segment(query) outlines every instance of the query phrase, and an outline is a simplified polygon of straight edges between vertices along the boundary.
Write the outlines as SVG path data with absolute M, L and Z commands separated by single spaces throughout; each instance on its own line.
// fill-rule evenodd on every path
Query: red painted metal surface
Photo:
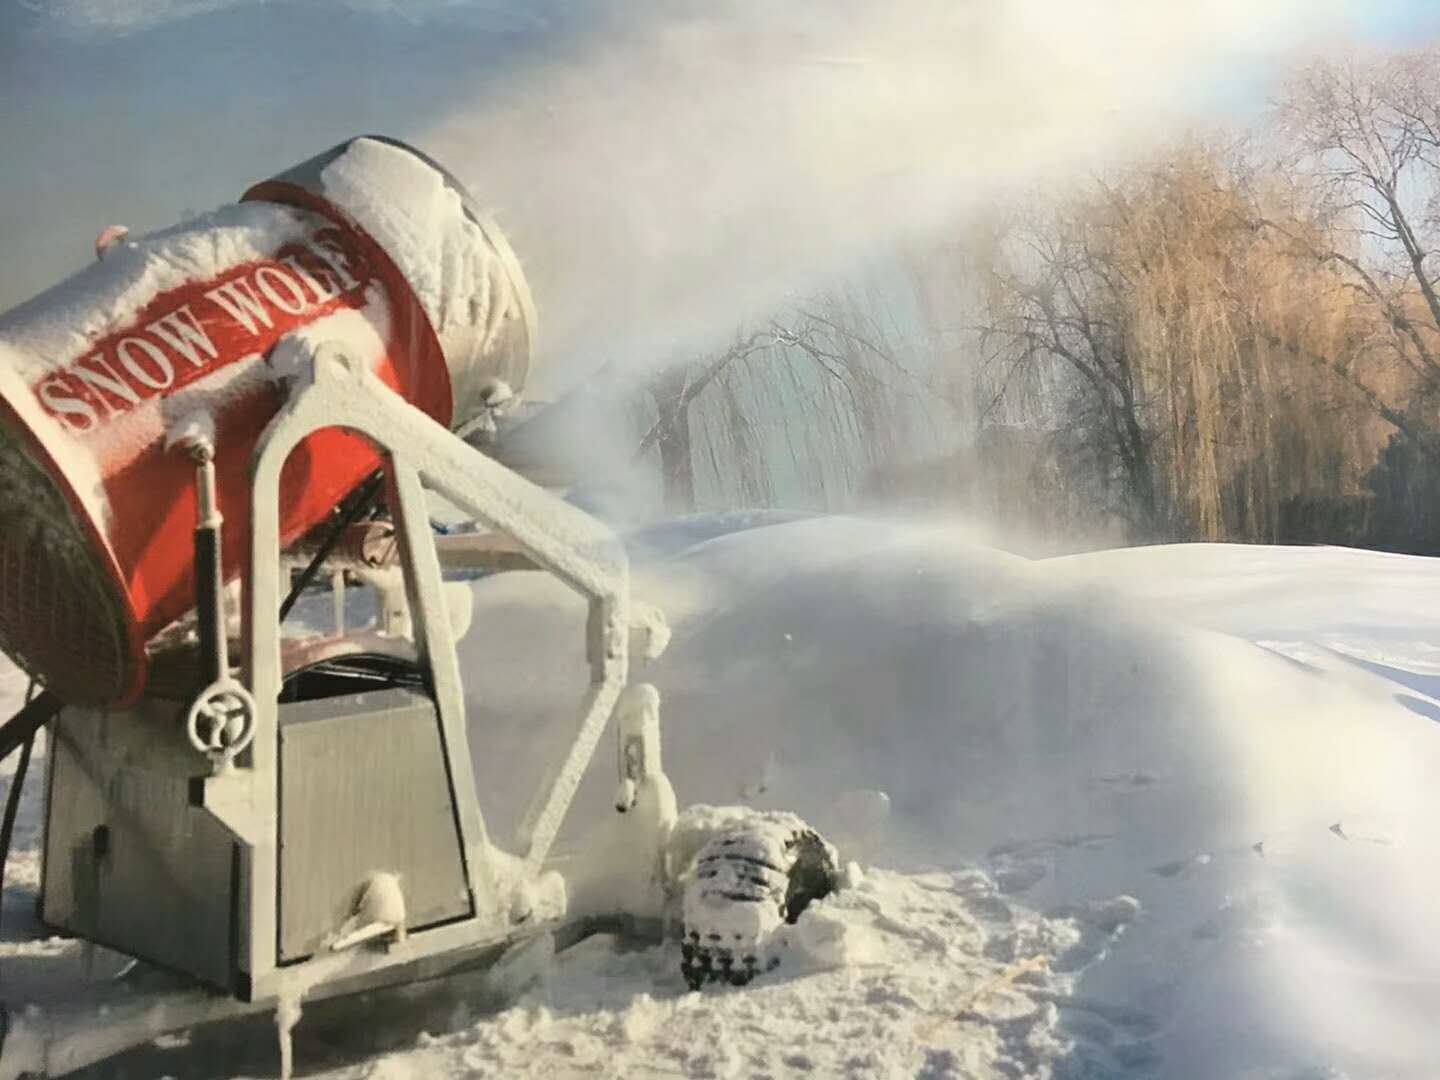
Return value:
M 65 700 L 78 704 L 121 705 L 133 700 L 146 684 L 145 642 L 193 606 L 192 538 L 196 517 L 193 467 L 184 451 L 166 445 L 166 434 L 193 409 L 213 419 L 226 577 L 235 577 L 244 558 L 249 515 L 248 472 L 255 443 L 280 405 L 280 390 L 264 369 L 268 353 L 287 335 L 347 309 L 361 314 L 380 335 L 384 346 L 375 368 L 382 380 L 442 423 L 451 422 L 451 385 L 441 347 L 414 293 L 379 243 L 321 197 L 294 190 L 293 206 L 273 208 L 289 224 L 287 241 L 239 262 L 210 265 L 205 272 L 149 295 L 128 280 L 114 291 L 134 303 L 70 356 L 25 356 L 23 377 L 0 380 L 0 444 L 9 444 L 8 458 L 0 458 L 0 481 L 28 470 L 29 495 L 11 497 L 0 532 L 0 645 Z M 334 430 L 314 434 L 291 456 L 282 478 L 282 534 L 287 543 L 315 525 L 379 463 L 372 446 L 351 433 Z M 54 317 L 43 298 L 11 313 L 0 327 L 0 363 L 8 325 L 15 340 L 26 340 L 26 316 Z M 87 275 L 136 274 L 135 265 L 109 255 Z M 107 295 L 104 278 L 88 281 L 92 294 Z M 285 199 L 285 185 L 272 185 L 268 196 Z M 147 245 L 166 257 L 164 238 Z M 194 246 L 196 235 L 180 231 L 185 243 Z M 58 520 L 60 499 L 71 520 Z

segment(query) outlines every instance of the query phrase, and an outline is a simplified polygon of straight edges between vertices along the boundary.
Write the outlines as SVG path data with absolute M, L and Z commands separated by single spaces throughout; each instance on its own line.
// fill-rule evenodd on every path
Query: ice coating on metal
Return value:
M 375 139 L 356 138 L 319 170 L 317 194 L 343 211 L 387 252 L 413 290 L 442 346 L 451 376 L 455 410 L 453 426 L 460 427 L 480 409 L 488 387 L 499 383 L 518 394 L 525 383 L 533 347 L 535 319 L 527 284 L 501 233 L 479 211 L 451 178 L 407 147 Z
M 252 846 L 250 888 L 251 934 L 244 946 L 255 992 L 291 977 L 273 964 L 274 820 L 274 804 L 281 655 L 275 612 L 280 601 L 278 546 L 281 474 L 290 453 L 316 433 L 336 425 L 365 435 L 387 454 L 387 476 L 412 598 L 416 648 L 429 664 L 455 797 L 469 885 L 484 931 L 502 934 L 507 883 L 496 876 L 497 864 L 481 817 L 470 756 L 461 681 L 422 484 L 514 541 L 539 565 L 588 598 L 591 683 L 583 699 L 573 744 L 546 784 L 524 829 L 524 875 L 537 875 L 628 676 L 629 561 L 617 537 L 598 522 L 484 456 L 385 385 L 339 325 L 338 335 L 315 346 L 287 400 L 260 438 L 252 471 L 250 558 L 246 601 L 246 682 L 258 706 L 249 765 L 207 781 L 202 804 Z M 443 930 L 424 939 L 439 950 L 478 932 L 472 924 L 456 923 L 453 938 Z
M 256 204 L 231 206 L 141 239 L 120 241 L 97 263 L 0 317 L 0 419 L 6 530 L 0 554 L 0 645 L 72 703 L 112 703 L 135 693 L 143 676 L 143 638 L 188 606 L 182 581 L 189 559 L 169 548 L 188 539 L 194 513 L 174 492 L 189 494 L 189 475 L 181 454 L 166 461 L 165 442 L 180 418 L 243 410 L 269 382 L 259 355 L 265 331 L 283 332 L 288 313 L 267 304 L 267 287 L 288 308 L 319 299 L 302 291 L 327 264 L 306 247 L 329 223 L 291 207 Z M 166 462 L 157 476 L 147 470 L 155 460 Z
M 141 345 L 128 346 L 122 359 L 113 355 L 89 362 L 97 344 L 135 327 L 135 316 L 157 297 L 196 281 L 216 278 L 227 268 L 259 262 L 324 224 L 313 215 L 288 207 L 253 203 L 228 206 L 180 225 L 116 245 L 103 262 L 93 264 L 39 296 L 0 315 L 0 397 L 58 465 L 88 513 L 102 526 L 109 524 L 111 511 L 95 452 L 79 438 L 91 414 L 108 421 L 95 430 L 118 452 L 132 455 L 155 436 L 153 413 L 133 408 L 146 386 L 143 380 L 126 379 L 128 358 L 156 382 L 163 373 Z M 139 335 L 164 350 L 167 333 L 182 343 L 180 354 L 169 361 L 186 365 L 187 324 L 183 316 Z M 175 411 L 187 411 L 184 403 L 209 407 L 203 396 L 214 391 L 192 384 L 167 396 Z M 92 372 L 81 394 L 74 393 L 77 368 Z
M 256 440 L 281 401 L 274 379 L 296 374 L 284 355 L 269 356 L 283 340 L 306 342 L 309 326 L 321 322 L 359 346 L 381 380 L 445 423 L 454 417 L 451 380 L 427 310 L 405 275 L 413 271 L 427 297 L 479 286 L 462 268 L 432 274 L 412 233 L 390 246 L 406 257 L 406 271 L 344 211 L 318 197 L 298 206 L 253 195 L 247 201 L 137 240 L 120 240 L 94 265 L 0 318 L 0 463 L 11 491 L 48 479 L 58 498 L 12 499 L 6 543 L 0 546 L 0 648 L 25 659 L 27 668 L 73 704 L 116 705 L 135 700 L 146 676 L 145 642 L 192 607 L 190 536 L 196 520 L 192 476 L 182 453 L 167 448 L 178 423 L 204 421 L 215 431 L 218 498 L 225 518 L 223 550 L 237 554 L 247 523 L 248 462 Z M 282 542 L 288 543 L 321 518 L 378 463 L 372 447 L 349 432 L 330 430 L 308 441 L 285 474 Z M 363 170 L 387 161 L 359 155 L 338 172 L 353 197 L 361 189 L 407 197 L 382 178 L 366 189 Z M 484 240 L 473 223 L 467 232 L 419 207 L 409 217 L 394 208 L 380 225 L 395 233 L 395 219 Z M 508 309 L 502 285 L 479 290 L 493 319 Z M 422 164 L 441 203 L 455 203 L 440 173 Z M 64 612 L 47 630 L 36 630 L 38 612 Z M 464 320 L 436 307 L 433 313 L 458 327 Z M 226 578 L 238 572 L 238 557 L 227 554 Z
M 93 341 L 125 327 L 136 309 L 160 292 L 215 275 L 227 267 L 267 257 L 288 242 L 300 240 L 316 223 L 314 216 L 293 208 L 261 203 L 233 204 L 139 238 L 128 238 L 109 251 L 103 263 L 93 263 L 42 294 L 0 315 L 0 340 L 18 352 L 5 367 L 24 377 L 33 377 L 85 351 Z

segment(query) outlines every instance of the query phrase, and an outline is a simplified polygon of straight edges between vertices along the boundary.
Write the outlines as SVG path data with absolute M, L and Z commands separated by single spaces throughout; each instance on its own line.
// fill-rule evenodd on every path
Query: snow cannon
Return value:
M 660 612 L 632 598 L 627 550 L 609 528 L 517 469 L 499 415 L 524 387 L 535 322 L 522 274 L 499 232 L 451 177 L 416 151 L 381 138 L 355 139 L 251 189 L 237 206 L 137 241 L 118 228 L 101 233 L 97 265 L 0 320 L 0 638 L 45 689 L 0 729 L 0 757 L 20 749 L 6 818 L 11 818 L 39 728 L 47 733 L 38 917 L 45 931 L 84 943 L 46 951 L 61 970 L 26 984 L 41 995 L 0 1002 L 0 1078 L 63 1075 L 181 1029 L 274 1010 L 282 1077 L 292 1073 L 292 1034 L 306 1002 L 455 976 L 496 975 L 479 993 L 516 983 L 525 964 L 601 930 L 648 938 L 678 928 L 681 975 L 693 986 L 746 982 L 782 961 L 791 922 L 839 881 L 836 852 L 794 815 L 707 806 L 680 811 L 661 761 L 659 692 L 630 673 L 661 655 L 669 636 Z M 517 569 L 549 574 L 580 598 L 573 642 L 555 642 L 557 665 L 583 654 L 589 674 L 563 745 L 536 748 L 542 769 L 532 791 L 485 792 L 487 807 L 523 795 L 503 835 L 487 827 L 471 748 L 488 746 L 471 724 L 459 651 L 485 578 Z M 613 783 L 561 833 L 606 730 L 614 732 Z M 109 978 L 89 970 L 93 949 L 129 959 Z M 189 1071 L 139 1064 L 137 1075 Z
M 98 262 L 0 319 L 0 648 L 68 703 L 98 706 L 129 705 L 147 684 L 147 647 L 158 632 L 196 607 L 196 585 L 189 550 L 197 510 L 191 461 L 175 445 L 201 431 L 213 444 L 224 580 L 236 577 L 248 520 L 248 470 L 257 439 L 279 407 L 297 342 L 337 336 L 358 352 L 384 383 L 435 420 L 463 433 L 524 390 L 536 322 L 525 277 L 501 232 L 448 173 L 417 151 L 391 140 L 359 137 L 250 188 L 238 203 L 138 240 L 113 227 L 97 243 Z M 281 542 L 290 543 L 319 522 L 379 465 L 376 450 L 351 432 L 319 431 L 296 449 L 281 479 Z

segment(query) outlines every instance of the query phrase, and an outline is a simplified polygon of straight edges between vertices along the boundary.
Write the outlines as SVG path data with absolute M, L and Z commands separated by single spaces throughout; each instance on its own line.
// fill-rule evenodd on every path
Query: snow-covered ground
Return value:
M 946 530 L 826 517 L 757 525 L 727 536 L 694 521 L 646 533 L 636 592 L 665 608 L 676 634 L 667 654 L 645 673 L 662 691 L 666 765 L 683 802 L 745 803 L 799 811 L 866 869 L 862 883 L 812 908 L 794 929 L 794 960 L 747 989 L 686 993 L 673 947 L 633 950 L 601 937 L 547 962 L 542 942 L 497 975 L 509 996 L 464 989 L 422 1009 L 307 1014 L 296 1032 L 300 1070 L 325 1077 L 811 1076 L 1433 1077 L 1440 1066 L 1440 847 L 1433 824 L 1440 819 L 1440 566 L 1425 560 L 1339 550 L 1193 546 L 1128 550 L 1033 562 L 963 543 Z M 476 617 L 463 647 L 475 761 L 493 834 L 504 838 L 565 732 L 584 681 L 580 606 L 541 575 L 511 574 L 475 582 Z M 65 947 L 31 938 L 38 789 L 30 791 L 9 879 L 0 972 L 8 998 L 61 962 Z M 96 1075 L 263 1075 L 273 1047 L 266 1024 L 134 1054 Z M 602 750 L 560 846 L 578 851 L 609 798 L 614 779 Z

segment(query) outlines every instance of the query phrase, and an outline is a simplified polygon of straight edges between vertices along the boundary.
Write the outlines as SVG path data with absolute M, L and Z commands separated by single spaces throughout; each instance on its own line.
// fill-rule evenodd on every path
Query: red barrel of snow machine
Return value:
M 529 365 L 535 320 L 527 285 L 504 238 L 448 173 L 417 151 L 390 140 L 359 137 L 250 189 L 238 204 L 137 240 L 124 239 L 103 249 L 102 260 L 0 318 L 0 647 L 66 702 L 102 707 L 129 704 L 146 685 L 146 642 L 194 606 L 192 547 L 196 515 L 193 463 L 173 442 L 183 430 L 206 430 L 214 440 L 227 579 L 236 576 L 247 545 L 250 460 L 259 437 L 282 403 L 276 371 L 306 343 L 336 341 L 363 354 L 382 380 L 437 420 L 459 429 L 499 393 L 521 391 Z M 371 445 L 349 432 L 319 431 L 294 453 L 281 480 L 282 539 L 289 543 L 321 520 L 379 463 Z

